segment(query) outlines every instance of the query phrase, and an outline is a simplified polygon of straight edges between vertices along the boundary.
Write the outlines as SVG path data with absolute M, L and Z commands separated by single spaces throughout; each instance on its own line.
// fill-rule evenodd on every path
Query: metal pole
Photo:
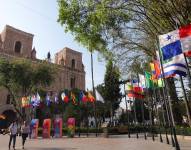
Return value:
M 144 131 L 144 136 L 145 140 L 147 140 L 146 133 L 145 124 L 145 120 L 144 107 L 144 101 L 142 99 L 141 104 L 142 109 L 141 107 L 142 111 L 142 119 Z
M 151 130 L 152 136 L 152 140 L 155 141 L 154 133 L 153 132 L 154 120 L 153 116 L 154 118 L 154 114 L 153 110 L 154 106 L 153 97 L 151 95 Z M 152 93 L 152 95 L 153 95 L 153 94 Z
M 178 76 L 180 77 L 181 85 L 183 92 L 185 105 L 188 119 L 189 122 L 189 126 L 191 126 L 191 118 L 190 117 L 191 109 L 189 105 L 186 93 L 183 81 L 182 76 Z
M 164 95 L 167 95 L 168 100 L 168 104 L 170 109 L 169 113 L 170 111 L 170 120 L 172 121 L 170 121 L 172 124 L 172 129 L 174 138 L 175 146 L 176 150 L 180 150 L 180 147 L 177 139 L 175 125 L 173 113 L 172 108 L 170 97 L 168 96 L 167 87 L 165 86 L 168 86 L 166 79 L 165 79 L 163 66 L 161 60 L 161 55 L 159 51 L 159 53 L 161 66 L 162 72 L 162 74 L 164 78 L 164 89 L 166 90 L 164 90 L 166 94 Z
M 134 115 L 135 123 L 135 127 L 137 127 L 137 121 L 136 108 L 135 98 L 133 98 L 134 102 Z M 136 137 L 139 138 L 137 129 L 136 132 Z
M 144 111 L 144 101 L 143 103 L 144 97 L 141 101 L 141 109 L 142 119 L 142 123 L 144 131 L 144 135 L 145 141 L 147 139 L 146 135 L 146 131 L 144 127 L 145 122 Z M 139 81 L 140 83 L 139 75 L 137 73 L 138 83 L 138 88 L 139 86 Z
M 129 114 L 127 106 L 127 102 L 125 88 L 125 81 L 124 83 L 124 93 L 125 97 L 126 109 L 126 116 L 128 113 L 128 137 L 130 138 L 129 123 Z
M 161 120 L 160 119 L 158 110 L 157 105 L 157 96 L 156 89 L 154 86 L 154 90 L 153 88 L 155 97 L 154 100 L 155 106 L 157 118 L 159 122 L 158 126 L 159 124 L 159 132 L 160 138 L 160 142 L 164 142 L 163 141 L 161 133 Z M 158 87 L 158 84 L 157 85 Z
M 92 79 L 92 84 L 93 94 L 95 98 L 95 102 L 93 102 L 94 112 L 95 121 L 96 133 L 96 138 L 97 136 L 97 120 L 96 107 L 96 97 L 95 93 L 94 80 L 93 67 L 93 57 L 92 52 L 90 49 L 91 55 L 91 65 Z
M 163 101 L 161 100 L 161 91 L 159 90 L 159 100 L 160 100 L 160 102 L 162 104 L 163 126 L 165 130 L 166 142 L 167 142 L 167 144 L 169 144 L 169 139 L 168 138 L 166 126 L 167 127 L 167 123 L 165 119 L 165 114 L 164 114 L 164 107 L 166 107 L 164 106 L 165 105 L 165 102 L 163 102 L 164 101 L 164 96 L 163 96 Z M 169 116 L 166 114 L 167 115 L 167 119 L 170 119 L 168 118 Z M 169 123 L 169 120 L 168 120 L 168 123 Z M 162 87 L 163 88 L 163 87 Z M 166 113 L 167 113 L 167 112 Z

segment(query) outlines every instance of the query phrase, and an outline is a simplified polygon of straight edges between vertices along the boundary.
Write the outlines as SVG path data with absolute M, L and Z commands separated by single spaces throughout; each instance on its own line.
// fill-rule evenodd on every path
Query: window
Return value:
M 71 65 L 72 69 L 75 69 L 75 59 L 72 59 L 72 67 Z
M 75 78 L 71 78 L 71 89 L 75 88 Z
M 22 45 L 20 41 L 16 41 L 14 51 L 17 53 L 21 53 L 21 49 Z

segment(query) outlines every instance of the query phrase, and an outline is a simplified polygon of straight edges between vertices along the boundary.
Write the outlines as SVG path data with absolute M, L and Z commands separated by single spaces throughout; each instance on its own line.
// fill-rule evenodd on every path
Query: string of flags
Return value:
M 156 52 L 157 59 L 153 60 L 154 61 L 150 63 L 150 72 L 146 71 L 145 70 L 144 74 L 139 74 L 137 78 L 138 84 L 133 84 L 135 83 L 135 79 L 133 79 L 129 82 L 126 84 L 126 88 L 127 96 L 141 99 L 144 98 L 144 89 L 149 89 L 161 87 L 164 87 L 164 78 L 169 78 L 173 77 L 177 75 L 182 76 L 186 76 L 188 71 L 188 68 L 186 62 L 186 57 L 191 57 L 191 24 L 188 24 L 188 25 L 181 27 L 178 29 L 162 35 L 159 35 L 159 42 L 160 50 Z M 163 68 L 163 73 L 162 71 Z
M 42 103 L 43 102 L 48 106 L 52 105 L 50 104 L 52 103 L 59 104 L 59 99 L 64 103 L 66 104 L 70 102 L 71 101 L 74 105 L 78 105 L 80 102 L 84 103 L 91 102 L 89 103 L 94 103 L 96 100 L 94 96 L 89 91 L 87 92 L 80 91 L 78 95 L 75 95 L 74 92 L 64 92 L 64 91 L 60 94 L 60 98 L 58 95 L 59 94 L 55 94 L 54 98 L 51 97 L 50 94 L 47 93 L 45 99 L 45 101 L 44 102 L 37 91 L 37 94 L 33 94 L 32 96 L 25 96 L 21 98 L 21 104 L 23 108 L 32 107 L 39 107 Z M 96 94 L 98 98 L 97 102 L 98 101 L 104 103 L 103 97 L 102 97 L 100 93 L 96 90 Z

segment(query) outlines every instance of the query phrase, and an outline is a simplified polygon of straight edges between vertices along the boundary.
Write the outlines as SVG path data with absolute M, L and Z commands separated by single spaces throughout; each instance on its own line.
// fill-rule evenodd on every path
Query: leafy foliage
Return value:
M 48 64 L 44 62 L 40 63 L 32 63 L 31 61 L 24 59 L 7 60 L 2 58 L 0 60 L 0 86 L 6 88 L 11 96 L 12 102 L 17 110 L 19 110 L 20 106 L 19 101 L 17 101 L 17 99 L 23 97 L 21 96 L 26 96 L 35 90 L 39 88 L 43 88 L 46 86 L 50 85 L 54 78 L 54 68 Z
M 119 106 L 120 101 L 122 96 L 120 92 L 120 88 L 119 79 L 120 77 L 118 68 L 114 65 L 112 61 L 109 61 L 106 67 L 106 71 L 104 81 L 105 84 L 104 95 L 106 103 L 109 103 L 111 110 L 111 111 L 115 111 Z M 115 112 L 111 112 L 113 116 L 113 114 Z

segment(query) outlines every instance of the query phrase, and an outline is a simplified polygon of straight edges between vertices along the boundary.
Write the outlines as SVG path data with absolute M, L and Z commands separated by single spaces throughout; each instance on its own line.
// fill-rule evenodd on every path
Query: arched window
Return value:
M 21 49 L 22 45 L 20 41 L 16 41 L 14 51 L 17 53 L 21 53 Z
M 71 65 L 72 69 L 75 69 L 75 59 L 72 59 L 72 67 Z

